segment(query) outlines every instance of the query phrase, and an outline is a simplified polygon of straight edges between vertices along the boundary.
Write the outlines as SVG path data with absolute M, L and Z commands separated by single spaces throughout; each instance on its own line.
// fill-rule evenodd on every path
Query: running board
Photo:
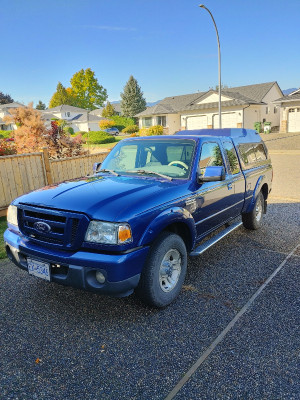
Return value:
M 238 223 L 233 224 L 226 228 L 218 234 L 213 237 L 197 247 L 188 255 L 192 256 L 196 256 L 200 255 L 206 251 L 208 249 L 226 236 L 233 231 L 242 225 L 242 221 L 236 222 Z

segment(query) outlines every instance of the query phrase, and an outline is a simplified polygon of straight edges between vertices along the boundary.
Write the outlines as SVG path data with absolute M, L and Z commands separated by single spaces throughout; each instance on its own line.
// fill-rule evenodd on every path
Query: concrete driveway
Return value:
M 2 399 L 132 399 L 140 400 L 163 399 L 298 399 L 300 395 L 299 370 L 299 330 L 300 316 L 299 277 L 300 249 L 299 245 L 300 197 L 296 186 L 298 173 L 293 163 L 300 157 L 290 157 L 291 153 L 277 154 L 271 152 L 279 149 L 270 149 L 274 165 L 274 188 L 263 228 L 254 232 L 240 228 L 198 258 L 190 259 L 188 273 L 184 288 L 177 301 L 169 307 L 159 311 L 145 307 L 133 296 L 123 299 L 114 299 L 52 284 L 31 277 L 6 260 L 0 264 L 1 343 L 0 366 L 0 390 Z

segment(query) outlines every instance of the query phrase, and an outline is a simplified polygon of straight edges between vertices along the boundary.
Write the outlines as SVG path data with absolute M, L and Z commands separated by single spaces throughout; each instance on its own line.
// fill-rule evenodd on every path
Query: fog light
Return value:
M 102 272 L 98 271 L 96 273 L 96 280 L 100 283 L 104 283 L 105 281 L 105 277 Z

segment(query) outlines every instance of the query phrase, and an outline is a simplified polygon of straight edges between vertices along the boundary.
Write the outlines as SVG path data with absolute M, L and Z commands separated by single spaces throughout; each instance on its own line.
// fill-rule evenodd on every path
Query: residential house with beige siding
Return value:
M 171 97 L 167 97 L 157 104 L 136 115 L 139 119 L 139 124 L 140 128 L 156 125 L 163 125 L 165 133 L 172 134 L 179 130 L 188 129 L 188 130 L 195 129 L 219 128 L 219 123 L 218 112 L 219 98 L 218 91 L 212 89 L 205 92 L 200 92 L 192 94 Z M 222 114 L 222 128 L 242 128 L 254 129 L 254 122 L 271 122 L 271 126 L 279 129 L 280 119 L 279 108 L 273 102 L 278 96 L 282 96 L 282 92 L 277 82 L 271 82 L 267 83 L 257 84 L 224 89 L 221 94 Z

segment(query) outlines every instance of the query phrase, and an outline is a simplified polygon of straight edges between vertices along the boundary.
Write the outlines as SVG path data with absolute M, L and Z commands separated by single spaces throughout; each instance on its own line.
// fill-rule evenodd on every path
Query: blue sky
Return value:
M 10 94 L 16 101 L 37 103 L 40 98 L 47 106 L 59 80 L 67 88 L 73 74 L 82 68 L 91 68 L 95 73 L 99 83 L 107 89 L 110 101 L 118 100 L 125 84 L 131 74 L 138 80 L 147 101 L 155 101 L 168 96 L 184 94 L 207 90 L 218 83 L 218 62 L 215 30 L 209 14 L 198 6 L 202 1 L 213 13 L 219 31 L 222 56 L 222 83 L 231 87 L 277 80 L 282 89 L 300 86 L 300 30 L 299 26 L 300 0 L 147 0 L 9 0 L 0 0 L 1 12 L 1 60 L 0 91 Z

